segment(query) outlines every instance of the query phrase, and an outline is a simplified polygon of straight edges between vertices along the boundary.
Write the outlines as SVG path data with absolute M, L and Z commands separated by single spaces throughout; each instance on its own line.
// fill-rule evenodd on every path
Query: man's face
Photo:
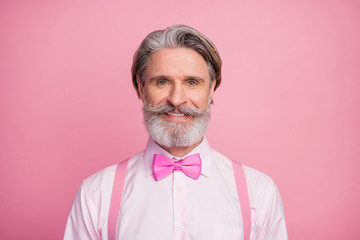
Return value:
M 142 86 L 138 78 L 139 91 L 144 103 L 144 115 L 146 124 L 149 132 L 153 139 L 168 147 L 172 145 L 181 145 L 194 144 L 195 139 L 202 138 L 206 130 L 209 116 L 209 105 L 214 91 L 215 81 L 211 82 L 208 67 L 202 56 L 194 50 L 186 48 L 165 48 L 152 53 L 145 73 L 145 82 Z M 165 144 L 158 139 L 154 139 L 154 131 L 158 134 L 166 133 L 170 134 L 172 138 L 185 138 L 181 144 L 171 141 Z M 192 138 L 192 140 L 186 140 L 186 136 Z M 157 126 L 149 126 L 151 123 Z M 198 128 L 204 128 L 199 132 Z M 198 137 L 190 136 L 192 134 Z

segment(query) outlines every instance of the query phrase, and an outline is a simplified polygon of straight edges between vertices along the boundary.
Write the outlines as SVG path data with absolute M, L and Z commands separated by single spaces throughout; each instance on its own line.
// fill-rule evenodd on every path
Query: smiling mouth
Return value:
M 164 114 L 164 118 L 165 116 L 169 121 L 176 122 L 185 122 L 189 120 L 191 115 L 185 113 L 177 112 L 167 112 Z
M 169 112 L 165 114 L 170 115 L 176 117 L 181 117 L 186 116 L 189 114 L 179 113 L 175 113 Z

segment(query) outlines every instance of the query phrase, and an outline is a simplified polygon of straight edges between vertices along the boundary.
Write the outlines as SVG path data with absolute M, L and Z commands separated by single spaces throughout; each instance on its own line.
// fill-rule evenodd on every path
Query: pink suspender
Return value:
M 108 219 L 108 240 L 115 240 L 116 236 L 116 232 L 119 213 L 125 179 L 128 160 L 120 162 L 117 167 L 115 174 L 114 182 L 112 192 L 110 205 Z M 241 163 L 232 160 L 236 184 L 238 196 L 242 213 L 243 224 L 244 232 L 244 240 L 250 240 L 251 220 L 251 215 L 250 208 L 248 191 L 243 167 Z
M 108 239 L 111 240 L 115 240 L 116 236 L 116 232 L 119 212 L 120 211 L 120 207 L 125 179 L 127 167 L 128 159 L 119 163 L 116 169 L 113 187 L 112 192 L 108 218 Z
M 240 162 L 232 161 L 233 169 L 235 177 L 236 184 L 238 196 L 242 213 L 243 224 L 244 234 L 244 240 L 250 240 L 251 222 L 251 214 L 250 207 L 248 190 L 246 182 L 246 180 L 243 167 L 241 163 Z

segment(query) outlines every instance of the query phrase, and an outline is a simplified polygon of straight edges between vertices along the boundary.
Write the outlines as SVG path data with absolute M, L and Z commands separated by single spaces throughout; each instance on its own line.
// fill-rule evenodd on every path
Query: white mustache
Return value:
M 170 112 L 177 111 L 180 113 L 188 115 L 195 117 L 198 117 L 204 114 L 205 114 L 206 110 L 200 110 L 194 107 L 184 106 L 175 107 L 171 105 L 166 104 L 164 105 L 160 105 L 153 107 L 149 105 L 151 104 L 145 103 L 144 102 L 143 110 L 151 114 L 157 114 L 155 115 L 165 114 Z

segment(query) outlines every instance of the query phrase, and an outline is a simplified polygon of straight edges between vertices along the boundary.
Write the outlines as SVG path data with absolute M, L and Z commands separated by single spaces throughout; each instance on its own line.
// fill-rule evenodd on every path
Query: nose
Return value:
M 168 97 L 168 101 L 172 106 L 177 107 L 187 102 L 187 96 L 186 91 L 182 85 L 180 84 L 175 84 L 173 85 Z

